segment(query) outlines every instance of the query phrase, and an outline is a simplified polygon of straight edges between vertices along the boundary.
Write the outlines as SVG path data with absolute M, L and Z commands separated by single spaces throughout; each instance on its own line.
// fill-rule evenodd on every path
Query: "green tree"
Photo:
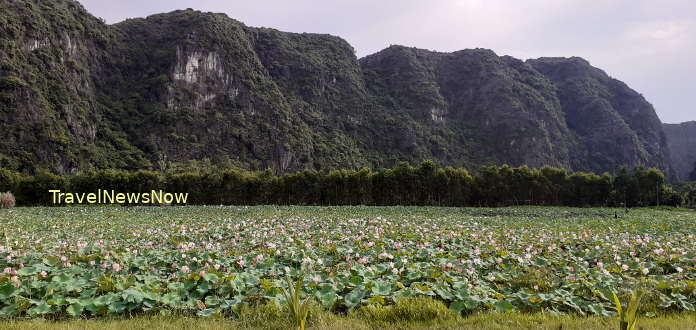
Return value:
M 19 173 L 5 169 L 0 169 L 0 193 L 5 192 L 12 191 L 16 191 L 19 183 L 21 180 L 21 176 Z
M 660 170 L 653 168 L 648 169 L 641 167 L 634 168 L 634 175 L 638 185 L 639 193 L 639 201 L 640 205 L 654 205 L 659 204 L 659 192 L 662 185 L 665 181 L 664 175 Z
M 637 206 L 639 197 L 638 194 L 638 183 L 631 170 L 627 167 L 621 167 L 614 179 L 614 203 L 617 205 L 621 205 L 627 207 Z

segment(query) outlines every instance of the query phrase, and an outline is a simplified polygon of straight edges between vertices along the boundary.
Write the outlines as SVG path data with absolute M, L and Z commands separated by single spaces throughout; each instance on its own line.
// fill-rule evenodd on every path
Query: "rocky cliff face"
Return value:
M 426 138 L 435 139 L 435 147 L 424 154 L 458 165 L 473 166 L 489 163 L 505 163 L 516 165 L 570 167 L 568 152 L 570 145 L 568 130 L 552 85 L 545 77 L 524 62 L 508 57 L 500 57 L 488 49 L 466 50 L 448 54 L 394 46 L 377 54 L 369 56 L 360 61 L 371 93 L 382 107 L 400 115 L 409 117 Z M 413 139 L 412 148 L 431 145 L 426 141 Z
M 671 152 L 671 158 L 674 169 L 678 179 L 683 181 L 695 179 L 690 176 L 696 172 L 696 121 L 679 124 L 664 124 L 664 129 Z
M 0 97 L 0 165 L 12 168 L 26 168 L 34 164 L 61 172 L 75 167 L 100 166 L 125 166 L 136 163 L 146 165 L 147 161 L 142 153 L 119 144 L 119 139 L 126 138 L 118 133 L 99 128 L 103 112 L 97 98 L 95 79 L 101 72 L 112 43 L 113 30 L 86 12 L 78 3 L 70 1 L 45 2 L 41 1 L 2 1 L 0 5 Z
M 657 167 L 663 169 L 670 169 L 669 151 L 661 123 L 652 106 L 642 96 L 622 82 L 611 78 L 601 70 L 593 67 L 586 61 L 580 58 L 542 58 L 535 60 L 529 60 L 528 63 L 551 80 L 557 88 L 557 95 L 570 130 L 576 142 L 571 161 L 573 167 L 598 172 L 625 164 Z
M 0 2 L 0 60 L 0 122 L 1 126 L 0 166 L 23 170 L 48 169 L 61 173 L 88 168 L 152 168 L 162 157 L 174 161 L 208 158 L 216 162 L 256 169 L 273 168 L 279 171 L 390 166 L 397 162 L 433 159 L 443 164 L 473 168 L 484 164 L 547 165 L 599 172 L 615 170 L 619 165 L 645 165 L 670 170 L 665 138 L 654 110 L 639 94 L 580 59 L 539 59 L 525 62 L 481 49 L 444 53 L 394 46 L 358 61 L 351 46 L 342 39 L 327 35 L 286 33 L 274 30 L 248 27 L 224 15 L 185 10 L 107 25 L 92 17 L 75 1 L 16 0 Z

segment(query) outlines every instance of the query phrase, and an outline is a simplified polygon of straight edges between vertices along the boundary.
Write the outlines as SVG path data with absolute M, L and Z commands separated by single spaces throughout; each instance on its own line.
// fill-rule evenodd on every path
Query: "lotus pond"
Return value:
M 303 275 L 305 295 L 314 296 L 323 309 L 341 314 L 370 305 L 390 305 L 402 298 L 423 296 L 438 300 L 461 315 L 508 311 L 607 316 L 614 315 L 612 291 L 621 296 L 638 287 L 647 292 L 642 312 L 646 315 L 693 311 L 696 300 L 696 211 L 646 209 L 634 210 L 521 207 L 496 209 L 407 207 L 262 207 L 110 207 L 20 208 L 0 211 L 0 318 L 43 318 L 94 317 L 142 314 L 181 314 L 234 317 L 242 308 L 272 303 L 284 304 L 281 292 L 287 275 L 295 279 Z

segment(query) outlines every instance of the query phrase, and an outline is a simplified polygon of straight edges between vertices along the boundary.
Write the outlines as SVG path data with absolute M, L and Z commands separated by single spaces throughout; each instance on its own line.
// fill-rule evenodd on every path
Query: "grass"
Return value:
M 562 330 L 618 329 L 618 318 L 597 317 L 556 316 L 545 314 L 481 314 L 464 318 L 459 316 L 422 320 L 394 319 L 395 314 L 388 313 L 379 313 L 384 319 L 371 314 L 372 318 L 366 319 L 361 315 L 338 316 L 334 314 L 314 310 L 315 313 L 311 315 L 307 329 L 463 329 L 496 330 L 519 329 Z M 52 322 L 39 320 L 25 321 L 15 321 L 0 323 L 0 328 L 10 330 L 76 329 L 86 330 L 155 329 L 190 329 L 203 330 L 226 329 L 293 329 L 293 323 L 283 314 L 269 313 L 264 307 L 256 310 L 247 311 L 240 319 L 205 319 L 190 317 L 139 317 L 128 319 L 81 320 L 61 322 Z M 655 318 L 642 318 L 637 329 L 666 330 L 696 330 L 696 314 L 676 314 Z
M 323 310 L 314 300 L 309 303 L 309 314 L 307 329 L 325 330 L 416 329 L 510 330 L 514 329 L 567 330 L 618 329 L 619 321 L 618 317 L 587 317 L 567 315 L 506 313 L 484 313 L 463 317 L 448 308 L 440 302 L 429 298 L 410 298 L 397 301 L 396 305 L 384 306 L 371 305 L 359 308 L 346 315 L 339 315 Z M 244 307 L 235 319 L 219 317 L 202 318 L 187 316 L 141 316 L 130 318 L 107 318 L 96 320 L 75 320 L 54 322 L 46 320 L 19 320 L 0 322 L 0 330 L 46 330 L 77 329 L 84 330 L 189 329 L 202 330 L 235 329 L 253 330 L 260 329 L 283 330 L 296 328 L 295 320 L 288 317 L 288 311 L 270 303 L 253 308 Z M 655 330 L 696 330 L 696 313 L 682 313 L 665 315 L 653 318 L 642 317 L 636 329 Z

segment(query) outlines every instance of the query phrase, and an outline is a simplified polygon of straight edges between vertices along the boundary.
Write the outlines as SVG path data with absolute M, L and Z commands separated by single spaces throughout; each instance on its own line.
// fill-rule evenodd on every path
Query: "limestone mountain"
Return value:
M 523 61 L 479 48 L 446 54 L 396 45 L 358 60 L 352 47 L 341 38 L 328 35 L 288 33 L 266 28 L 251 28 L 225 15 L 184 10 L 107 25 L 84 10 L 77 1 L 1 0 L 0 6 L 0 166 L 25 171 L 43 168 L 62 173 L 91 168 L 156 168 L 159 160 L 182 161 L 201 159 L 253 169 L 273 168 L 279 171 L 390 166 L 399 161 L 418 162 L 429 158 L 445 165 L 462 166 L 472 169 L 484 164 L 545 165 L 597 172 L 612 171 L 621 165 L 655 166 L 671 172 L 667 142 L 654 109 L 641 95 L 579 58 L 547 58 Z
M 692 121 L 679 124 L 664 124 L 664 128 L 671 152 L 671 157 L 673 166 L 678 179 L 683 181 L 688 180 L 696 180 L 696 178 L 691 177 L 692 173 L 696 174 L 696 121 Z
M 577 57 L 568 59 L 562 58 L 543 58 L 527 62 L 551 80 L 557 89 L 557 94 L 569 128 L 577 144 L 572 153 L 572 164 L 576 168 L 599 172 L 606 170 L 609 163 L 615 166 L 623 164 L 653 166 L 663 169 L 670 169 L 669 150 L 661 122 L 652 105 L 645 100 L 643 96 L 630 88 L 624 83 L 610 77 L 600 69 L 592 67 L 587 61 Z

